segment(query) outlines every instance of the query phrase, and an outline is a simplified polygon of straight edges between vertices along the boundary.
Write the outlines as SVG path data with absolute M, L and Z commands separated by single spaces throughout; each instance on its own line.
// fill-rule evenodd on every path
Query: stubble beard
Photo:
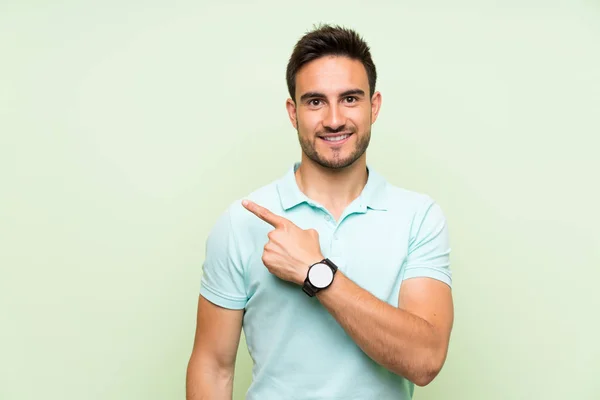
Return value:
M 324 157 L 318 153 L 315 147 L 315 142 L 318 140 L 324 140 L 315 136 L 313 140 L 302 137 L 297 127 L 297 132 L 300 145 L 303 152 L 310 160 L 325 168 L 332 169 L 340 169 L 345 168 L 351 165 L 359 159 L 364 154 L 368 147 L 370 142 L 371 133 L 370 129 L 362 135 L 359 135 L 355 132 L 352 134 L 358 136 L 355 147 L 351 154 L 343 159 L 338 156 L 339 151 L 334 149 L 334 156 L 329 158 Z

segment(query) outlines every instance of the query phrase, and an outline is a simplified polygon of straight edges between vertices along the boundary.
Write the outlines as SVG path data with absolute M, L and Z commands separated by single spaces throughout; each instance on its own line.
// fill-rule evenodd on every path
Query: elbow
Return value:
M 220 387 L 225 387 L 232 384 L 234 377 L 234 373 L 235 365 L 232 363 L 220 363 L 214 359 L 192 355 L 187 367 L 186 378 L 186 385 L 190 386 L 199 385 L 216 385 Z
M 410 379 L 414 384 L 420 387 L 424 387 L 428 385 L 437 377 L 441 370 L 444 364 L 445 360 L 445 353 L 443 354 L 431 354 L 425 358 L 424 362 L 421 364 L 421 368 L 416 369 L 413 375 Z
M 422 372 L 413 379 L 413 383 L 418 386 L 420 387 L 424 387 L 431 383 L 438 374 L 440 370 L 436 371 L 433 370 L 429 371 L 424 371 Z

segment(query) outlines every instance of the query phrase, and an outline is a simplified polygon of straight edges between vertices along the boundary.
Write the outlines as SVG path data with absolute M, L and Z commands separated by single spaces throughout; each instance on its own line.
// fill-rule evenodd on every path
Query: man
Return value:
M 229 206 L 217 222 L 208 238 L 199 299 L 196 336 L 187 374 L 187 399 L 231 399 L 235 360 L 242 326 L 253 362 L 253 379 L 246 398 L 251 400 L 368 399 L 411 399 L 415 384 L 423 386 L 432 381 L 445 362 L 453 318 L 448 236 L 445 218 L 439 206 L 427 196 L 393 186 L 366 164 L 366 154 L 372 126 L 381 108 L 381 94 L 375 91 L 376 71 L 367 45 L 353 30 L 325 25 L 306 34 L 295 46 L 286 71 L 290 97 L 285 104 L 302 149 L 302 158 L 282 177 Z

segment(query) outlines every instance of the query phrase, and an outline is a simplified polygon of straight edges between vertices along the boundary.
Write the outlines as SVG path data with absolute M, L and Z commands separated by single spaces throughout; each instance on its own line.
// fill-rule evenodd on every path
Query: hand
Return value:
M 283 280 L 302 285 L 307 275 L 309 267 L 313 264 L 320 261 L 324 258 L 321 252 L 318 232 L 313 229 L 303 230 L 288 220 L 246 199 L 241 204 L 255 215 L 275 228 L 268 233 L 269 240 L 264 247 L 262 260 L 268 271 Z

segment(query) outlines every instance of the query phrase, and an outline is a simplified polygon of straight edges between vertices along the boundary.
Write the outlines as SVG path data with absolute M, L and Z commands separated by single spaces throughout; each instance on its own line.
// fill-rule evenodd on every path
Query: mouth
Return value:
M 342 134 L 323 136 L 319 136 L 319 138 L 329 145 L 340 145 L 346 142 L 353 134 L 354 133 L 351 133 L 347 134 Z

